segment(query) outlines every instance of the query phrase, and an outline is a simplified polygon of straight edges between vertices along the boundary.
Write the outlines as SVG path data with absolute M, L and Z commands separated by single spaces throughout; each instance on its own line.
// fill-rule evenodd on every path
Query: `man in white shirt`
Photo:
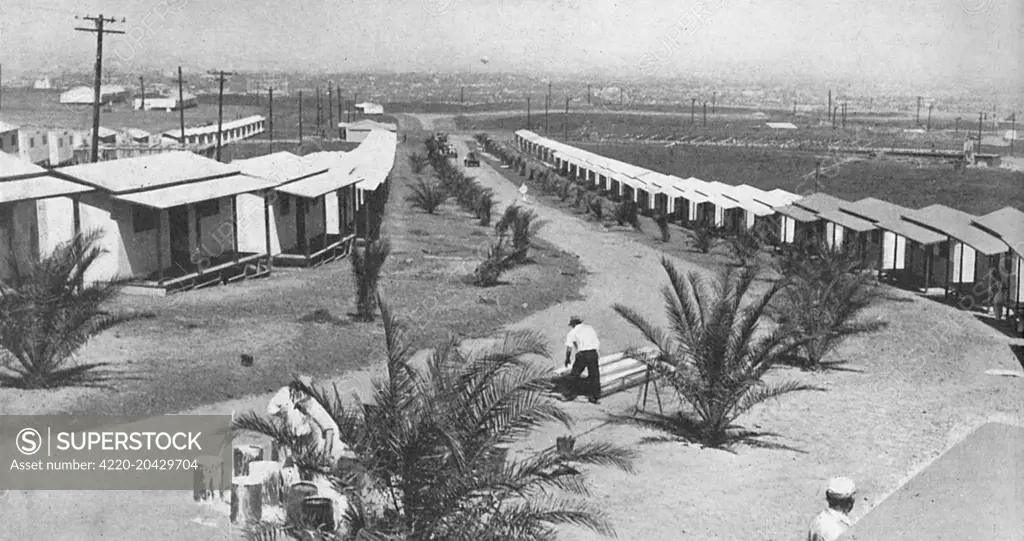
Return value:
M 843 477 L 830 479 L 826 492 L 828 507 L 820 513 L 812 520 L 807 537 L 807 541 L 835 541 L 849 528 L 851 522 L 848 516 L 854 505 L 856 490 L 853 480 Z
M 351 449 L 341 441 L 338 426 L 322 406 L 308 395 L 289 385 L 280 390 L 268 406 L 268 414 L 282 419 L 297 436 L 311 436 L 318 446 L 336 460 L 343 458 L 355 459 L 355 455 Z M 307 376 L 300 376 L 299 380 L 308 387 L 312 387 L 312 380 Z
M 575 351 L 574 361 L 569 377 L 570 384 L 578 384 L 578 378 L 586 368 L 587 376 L 585 380 L 584 391 L 591 403 L 599 403 L 601 391 L 599 368 L 599 341 L 597 333 L 591 326 L 582 323 L 582 319 L 577 316 L 572 316 L 569 321 L 570 330 L 566 338 L 566 344 L 565 366 L 568 367 Z M 570 398 L 576 398 L 573 394 Z

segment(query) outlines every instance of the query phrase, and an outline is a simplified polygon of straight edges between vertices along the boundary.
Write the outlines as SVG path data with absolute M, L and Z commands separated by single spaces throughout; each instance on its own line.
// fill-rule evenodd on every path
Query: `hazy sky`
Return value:
M 330 70 L 551 72 L 560 66 L 574 72 L 597 71 L 617 80 L 648 75 L 664 76 L 750 74 L 755 81 L 800 76 L 868 82 L 920 83 L 922 87 L 944 82 L 1024 86 L 1024 0 L 548 0 L 29 0 L 0 0 L 0 62 L 20 71 L 61 65 L 91 67 L 95 49 L 95 34 L 73 31 L 87 21 L 74 21 L 73 14 L 127 17 L 129 22 L 113 26 L 134 36 L 107 36 L 104 61 L 131 69 L 138 67 L 174 68 L 178 63 L 228 69 L 318 69 Z

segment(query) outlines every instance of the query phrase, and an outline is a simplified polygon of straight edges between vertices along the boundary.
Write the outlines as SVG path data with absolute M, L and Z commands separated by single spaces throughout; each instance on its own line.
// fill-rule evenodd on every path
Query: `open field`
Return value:
M 533 111 L 528 124 L 525 112 L 504 115 L 492 114 L 454 117 L 459 130 L 476 131 L 505 131 L 525 128 L 529 125 L 538 134 L 563 140 L 567 123 L 569 138 L 575 141 L 591 141 L 629 139 L 665 141 L 710 140 L 796 146 L 803 144 L 808 147 L 834 145 L 872 148 L 883 150 L 894 148 L 912 148 L 946 150 L 960 150 L 966 135 L 977 136 L 977 124 L 966 121 L 956 122 L 956 118 L 933 118 L 930 131 L 922 133 L 905 132 L 905 128 L 925 128 L 925 121 L 918 127 L 914 118 L 903 115 L 848 116 L 845 129 L 838 120 L 835 130 L 823 112 L 817 114 L 780 111 L 768 113 L 751 110 L 720 110 L 715 114 L 708 112 L 707 125 L 703 123 L 702 112 L 699 108 L 692 120 L 689 111 L 682 113 L 655 113 L 632 109 L 620 111 L 595 109 L 586 112 L 570 111 L 567 122 L 564 108 L 550 110 L 546 123 L 543 107 Z M 1010 125 L 995 130 L 988 124 L 983 127 L 983 152 L 1006 154 L 1009 150 L 1008 142 L 1001 138 Z M 790 122 L 797 126 L 797 130 L 778 130 L 767 127 L 765 122 Z
M 314 270 L 278 270 L 269 278 L 190 292 L 164 298 L 121 296 L 117 308 L 150 312 L 156 317 L 126 324 L 102 335 L 81 352 L 80 362 L 109 362 L 109 388 L 27 392 L 7 389 L 0 391 L 0 414 L 86 412 L 97 414 L 162 414 L 274 390 L 298 372 L 328 378 L 361 367 L 379 357 L 382 333 L 380 323 L 348 323 L 347 314 L 354 311 L 354 288 L 350 260 L 342 260 Z M 382 293 L 411 320 L 413 337 L 418 343 L 444 338 L 449 331 L 479 337 L 537 310 L 576 297 L 585 277 L 576 258 L 541 242 L 535 253 L 535 262 L 508 273 L 507 284 L 482 290 L 464 281 L 484 254 L 490 231 L 453 206 L 446 206 L 435 216 L 410 209 L 404 200 L 410 176 L 406 156 L 410 149 L 400 146 L 384 229 L 394 248 L 382 274 Z M 300 321 L 320 309 L 341 320 L 339 325 Z M 252 368 L 239 367 L 240 354 L 254 355 L 256 362 Z

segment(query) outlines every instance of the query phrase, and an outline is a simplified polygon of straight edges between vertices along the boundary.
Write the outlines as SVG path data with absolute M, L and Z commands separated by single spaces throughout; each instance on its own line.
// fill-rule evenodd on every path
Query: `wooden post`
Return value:
M 262 493 L 263 485 L 259 480 L 247 476 L 233 477 L 230 510 L 230 521 L 234 524 L 255 524 L 260 522 L 262 518 Z
M 233 218 L 232 222 L 233 232 L 233 247 L 234 261 L 237 266 L 239 259 L 238 219 L 238 214 L 237 201 L 238 195 L 236 195 L 231 198 Z
M 263 460 L 263 448 L 255 445 L 237 445 L 233 451 L 233 474 L 236 476 L 245 476 L 249 475 L 248 465 L 252 462 Z
M 271 215 L 270 211 L 271 199 L 273 196 L 273 192 L 267 190 L 264 195 L 264 199 L 265 203 L 264 207 L 265 227 L 265 245 L 267 256 L 267 262 L 268 270 L 269 272 L 272 268 L 273 257 L 271 249 Z
M 158 212 L 157 225 L 157 240 L 156 244 L 157 250 L 158 278 L 158 284 L 163 287 L 164 277 L 164 267 L 162 254 L 163 250 L 163 220 L 165 213 L 165 209 L 160 209 Z
M 931 260 L 933 254 L 929 252 L 930 248 L 925 246 L 925 251 L 926 255 L 924 265 L 925 270 L 924 271 L 925 274 L 924 279 L 924 292 L 927 296 L 927 293 L 929 288 L 929 284 Z

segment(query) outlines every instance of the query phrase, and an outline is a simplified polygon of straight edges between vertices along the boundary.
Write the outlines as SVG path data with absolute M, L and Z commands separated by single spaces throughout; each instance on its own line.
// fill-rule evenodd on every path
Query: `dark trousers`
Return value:
M 582 394 L 594 400 L 600 399 L 601 395 L 601 389 L 599 369 L 599 358 L 596 349 L 577 352 L 567 383 L 572 396 Z M 588 376 L 584 379 L 580 379 L 581 374 L 585 369 Z

